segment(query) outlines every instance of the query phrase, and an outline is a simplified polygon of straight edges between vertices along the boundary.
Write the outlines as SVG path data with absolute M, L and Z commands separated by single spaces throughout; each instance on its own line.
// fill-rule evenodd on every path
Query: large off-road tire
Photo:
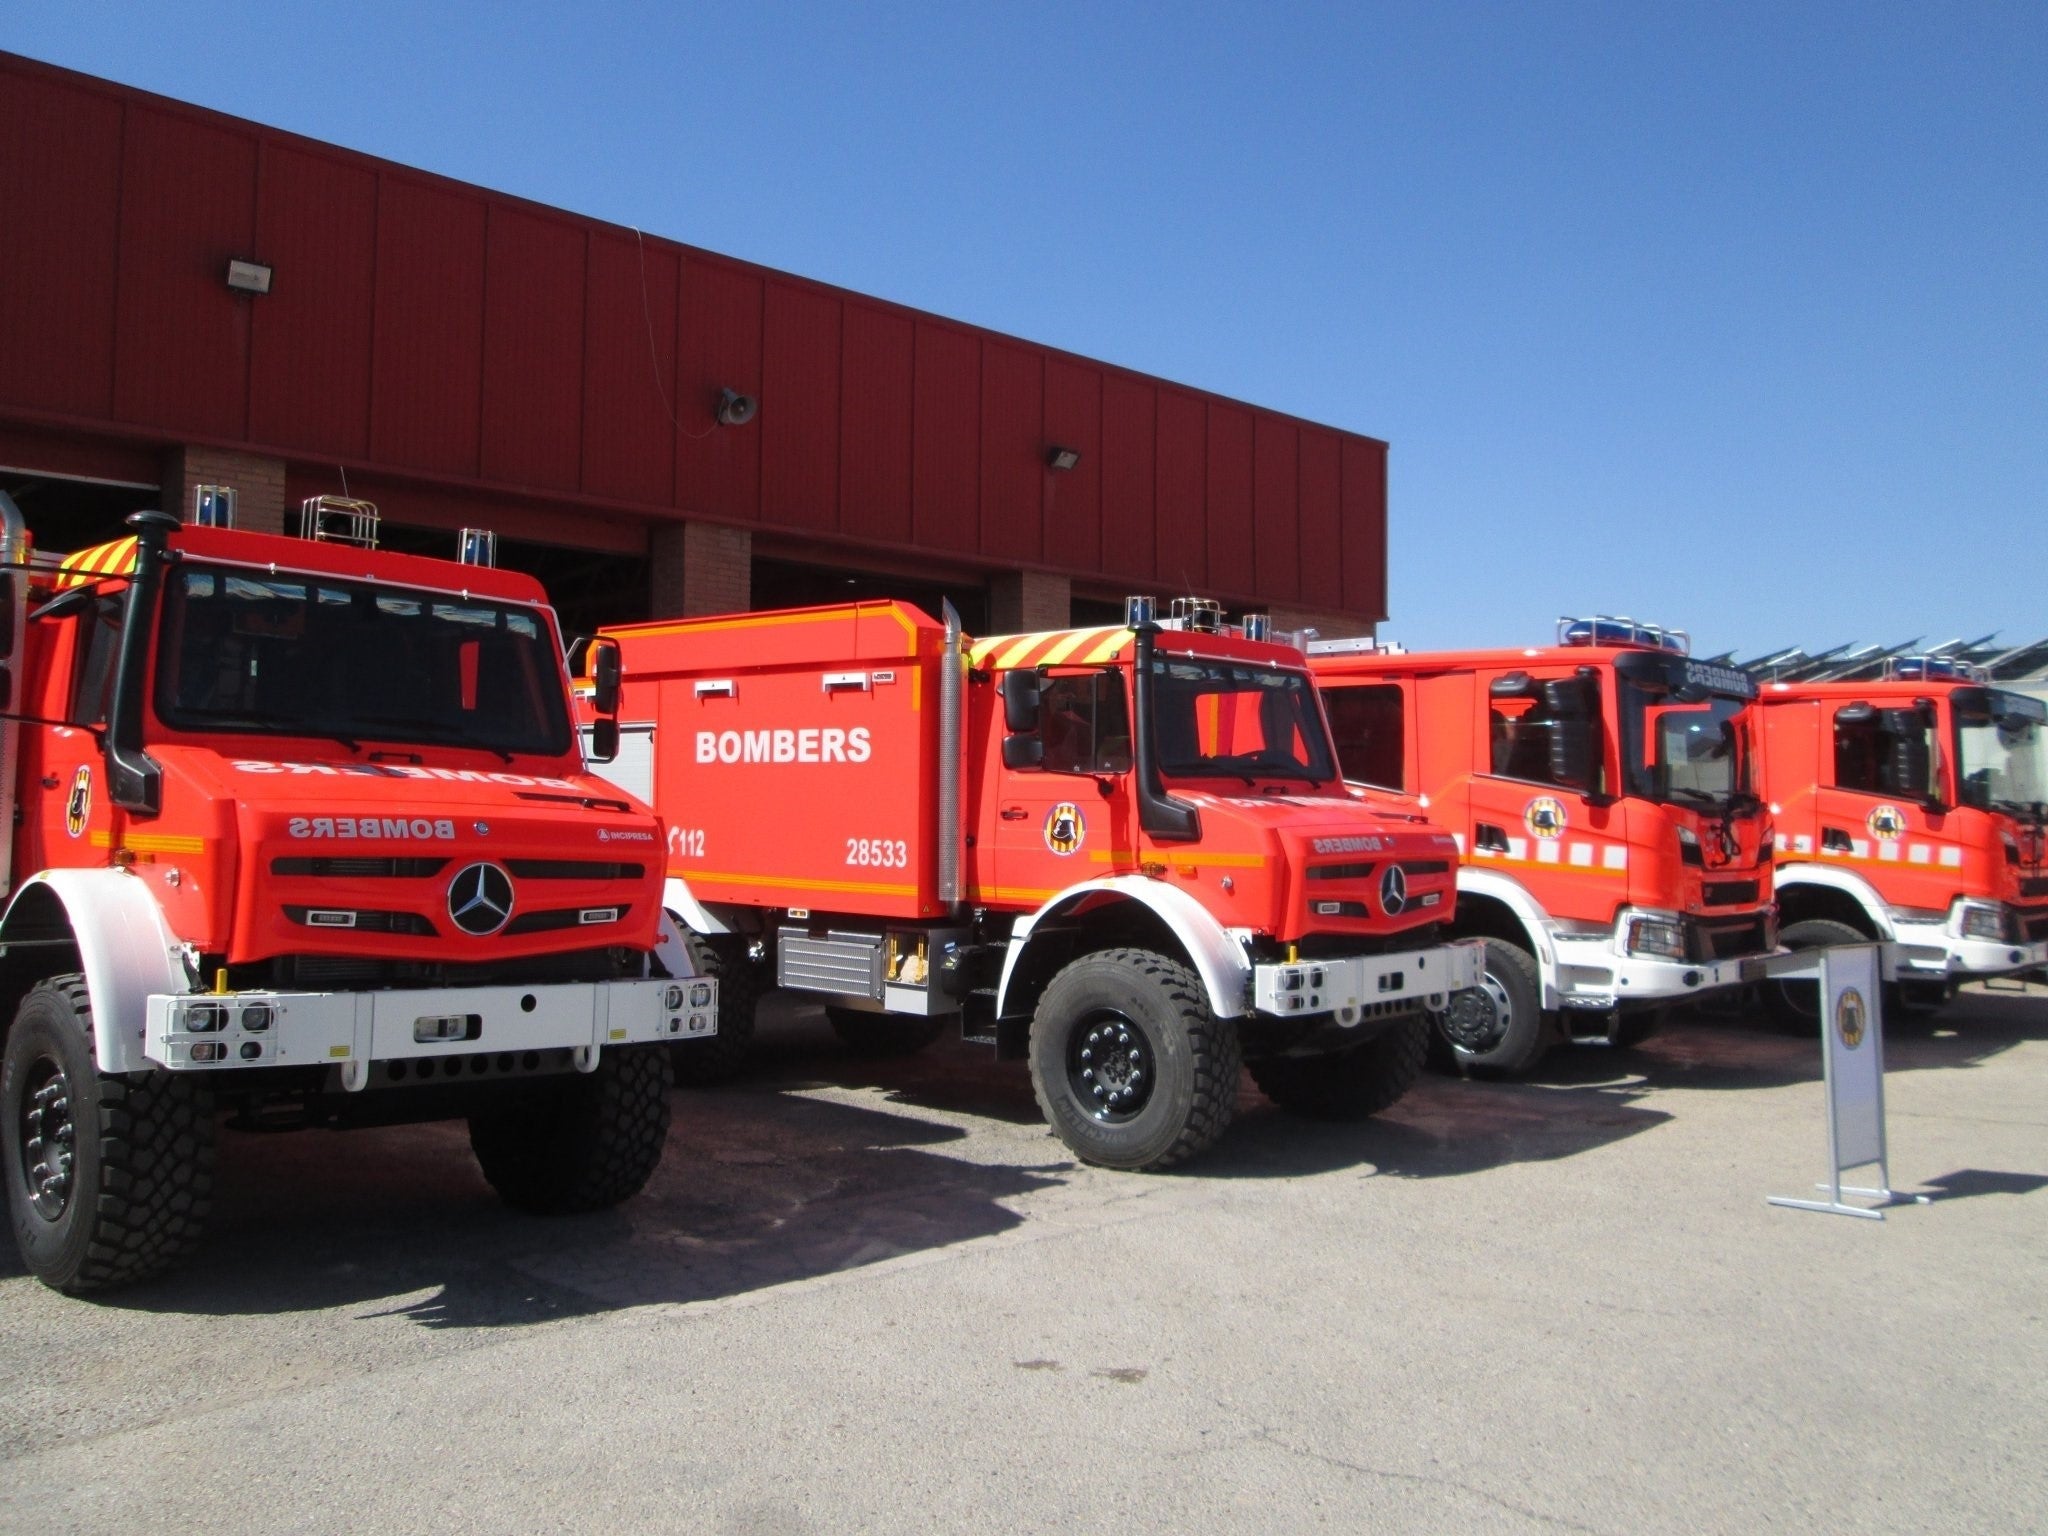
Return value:
M 1042 994 L 1030 1028 L 1029 1063 L 1036 1101 L 1055 1133 L 1082 1160 L 1108 1167 L 1139 1170 L 1162 1169 L 1196 1155 L 1219 1137 L 1233 1116 L 1243 1057 L 1236 1024 L 1213 1016 L 1198 978 L 1185 964 L 1144 949 L 1118 948 L 1085 955 L 1064 966 Z
M 740 944 L 719 941 L 684 930 L 684 938 L 697 973 L 713 977 L 719 982 L 718 1031 L 711 1037 L 676 1042 L 670 1049 L 675 1083 L 687 1087 L 711 1086 L 732 1079 L 743 1070 L 752 1053 L 756 1010 L 762 990 L 760 968 L 747 958 Z
M 661 1160 L 670 1120 L 668 1090 L 674 1079 L 663 1047 L 650 1045 L 604 1050 L 595 1070 L 540 1084 L 532 1096 L 469 1117 L 470 1140 L 485 1178 L 509 1205 L 534 1214 L 559 1215 L 607 1208 L 633 1196 L 643 1187 Z
M 97 1072 L 89 992 L 82 977 L 71 973 L 40 982 L 23 999 L 0 1058 L 0 1123 L 4 1123 L 4 1168 L 9 1223 L 27 1268 L 48 1285 L 74 1295 L 129 1284 L 157 1275 L 181 1258 L 203 1233 L 213 1188 L 215 1126 L 210 1094 L 192 1077 L 160 1070 L 123 1076 Z
M 1521 946 L 1496 938 L 1485 938 L 1484 972 L 1480 986 L 1453 994 L 1443 1012 L 1431 1016 L 1451 1066 L 1509 1077 L 1529 1072 L 1546 1052 L 1552 1038 L 1541 1011 L 1540 977 L 1535 957 Z
M 1788 1033 L 1819 1037 L 1819 983 L 1812 981 L 1766 979 L 1757 989 L 1765 1012 L 1774 1025 Z M 1870 942 L 1865 935 L 1845 923 L 1828 919 L 1809 919 L 1786 926 L 1780 933 L 1780 943 L 1787 949 L 1804 950 Z
M 829 1005 L 825 1011 L 832 1028 L 852 1054 L 869 1059 L 884 1059 L 908 1056 L 923 1050 L 939 1038 L 949 1020 L 948 1016 L 927 1017 L 914 1015 L 873 1013 Z
M 1433 1025 L 1424 1015 L 1398 1021 L 1355 1047 L 1322 1055 L 1254 1060 L 1247 1065 L 1253 1080 L 1268 1098 L 1285 1110 L 1315 1119 L 1362 1120 L 1391 1106 L 1403 1096 L 1422 1073 Z

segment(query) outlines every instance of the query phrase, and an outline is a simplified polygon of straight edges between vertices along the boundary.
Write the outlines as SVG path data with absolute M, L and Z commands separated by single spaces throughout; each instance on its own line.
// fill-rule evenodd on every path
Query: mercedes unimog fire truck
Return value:
M 1206 1148 L 1231 1120 L 1243 1063 L 1269 1098 L 1305 1113 L 1367 1115 L 1395 1101 L 1419 1072 L 1427 1037 L 1422 1010 L 1479 981 L 1477 948 L 1438 942 L 1455 900 L 1453 840 L 1421 817 L 1357 800 L 1341 784 L 1316 689 L 1297 649 L 1266 638 L 1262 619 L 1227 628 L 1216 605 L 1179 600 L 1167 621 L 1135 599 L 1125 626 L 963 640 L 958 623 L 889 601 L 629 626 L 600 632 L 594 666 L 616 649 L 623 678 L 617 779 L 650 799 L 668 820 L 668 906 L 713 952 L 727 986 L 726 1042 L 748 1027 L 736 978 L 745 970 L 824 1001 L 856 1047 L 911 1049 L 984 998 L 993 1021 L 969 1026 L 1006 1058 L 1027 1057 L 1039 1105 L 1056 1133 L 1084 1160 L 1121 1168 L 1162 1168 Z
M 1347 778 L 1374 791 L 1401 795 L 1454 828 L 1463 852 L 1455 933 L 1485 940 L 1486 983 L 1457 997 L 1437 1021 L 1447 1053 L 1459 1064 L 1513 1075 L 1527 1070 L 1560 1038 L 1631 1039 L 1669 1005 L 1757 979 L 1777 946 L 1769 823 L 1754 781 L 1753 684 L 1741 671 L 1694 661 L 1684 632 L 1605 617 L 1561 621 L 1552 647 L 1414 654 L 1373 650 L 1371 641 L 1312 641 L 1308 649 Z
M 1944 657 L 1895 658 L 1878 681 L 1767 684 L 1758 696 L 1763 735 L 1763 783 L 1777 826 L 1777 888 L 1786 944 L 1798 948 L 1881 940 L 1899 946 L 1893 998 L 1908 1007 L 1937 1007 L 1964 981 L 2038 971 L 2048 957 L 2048 708 L 2039 699 L 1995 687 L 1975 668 Z M 1787 1025 L 1810 1027 L 1814 1016 L 1812 984 L 1773 982 L 1762 989 L 1766 1004 Z
M 352 543 L 181 524 L 160 512 L 133 515 L 134 536 L 54 562 L 30 557 L 19 512 L 0 496 L 6 560 L 0 583 L 0 742 L 9 896 L 0 925 L 0 1133 L 9 1224 L 28 1269 L 59 1290 L 97 1290 L 159 1272 L 198 1238 L 208 1209 L 217 1110 L 250 1127 L 349 1126 L 464 1116 L 483 1175 L 514 1206 L 541 1212 L 592 1209 L 634 1194 L 658 1163 L 667 1132 L 668 1041 L 715 1029 L 716 983 L 693 975 L 673 932 L 662 948 L 660 825 L 644 807 L 588 774 L 578 751 L 557 624 L 534 580 L 487 567 L 377 551 L 368 503 L 309 502 L 308 532 L 350 534 Z

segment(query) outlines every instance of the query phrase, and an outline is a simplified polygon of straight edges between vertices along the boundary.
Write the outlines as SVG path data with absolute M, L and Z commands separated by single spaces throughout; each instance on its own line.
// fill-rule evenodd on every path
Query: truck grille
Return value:
M 509 936 L 613 924 L 623 921 L 631 909 L 627 904 L 616 903 L 579 908 L 547 910 L 517 914 L 505 925 L 503 932 Z
M 635 862 L 510 859 L 505 861 L 505 868 L 515 879 L 552 880 L 639 880 L 646 872 L 643 864 Z
M 307 907 L 299 905 L 286 905 L 283 910 L 288 921 L 305 927 L 343 933 L 359 933 L 368 932 L 436 938 L 438 932 L 432 922 L 422 915 L 410 912 Z
M 1762 953 L 1769 947 L 1769 913 L 1758 912 L 1738 919 L 1689 919 L 1687 923 L 1688 959 L 1698 962 L 1711 962 Z
M 2018 892 L 2022 898 L 2039 898 L 2048 895 L 2048 877 L 2036 876 L 2021 879 Z
M 1759 882 L 1752 880 L 1732 880 L 1706 883 L 1703 887 L 1703 902 L 1710 906 L 1724 906 L 1755 903 L 1758 895 Z
M 273 875 L 327 878 L 428 878 L 441 872 L 450 861 L 446 859 L 406 857 L 318 857 L 286 856 L 273 859 L 271 867 Z

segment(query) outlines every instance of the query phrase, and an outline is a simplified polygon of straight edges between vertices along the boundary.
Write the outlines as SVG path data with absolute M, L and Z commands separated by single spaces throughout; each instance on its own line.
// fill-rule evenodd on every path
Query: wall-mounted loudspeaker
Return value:
M 752 419 L 757 409 L 757 402 L 754 397 L 727 388 L 722 391 L 716 413 L 719 424 L 735 426 L 743 425 Z

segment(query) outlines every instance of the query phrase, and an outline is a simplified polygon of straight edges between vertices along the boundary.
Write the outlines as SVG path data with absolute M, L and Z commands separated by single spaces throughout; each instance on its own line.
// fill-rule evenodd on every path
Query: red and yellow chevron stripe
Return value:
M 1133 632 L 1124 626 L 1094 629 L 1068 630 L 993 637 L 973 641 L 969 651 L 970 664 L 976 668 L 1007 670 L 1025 666 L 1090 665 L 1105 663 L 1131 643 Z
M 132 536 L 92 547 L 65 557 L 60 564 L 55 584 L 57 590 L 88 585 L 105 577 L 128 575 L 134 571 L 137 540 Z

